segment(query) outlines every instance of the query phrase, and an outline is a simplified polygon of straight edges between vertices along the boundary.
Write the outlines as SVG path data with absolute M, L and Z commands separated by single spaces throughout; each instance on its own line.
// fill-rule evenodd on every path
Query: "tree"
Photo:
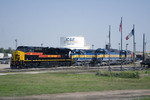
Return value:
M 12 53 L 14 50 L 11 49 L 11 47 L 7 48 L 9 49 L 0 48 L 0 53 Z
M 4 48 L 0 48 L 0 53 L 4 53 Z

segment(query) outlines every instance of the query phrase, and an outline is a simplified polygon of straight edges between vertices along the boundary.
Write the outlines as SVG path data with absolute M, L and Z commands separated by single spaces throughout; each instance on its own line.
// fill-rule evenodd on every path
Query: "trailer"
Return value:
M 141 62 L 141 66 L 142 66 L 145 65 L 143 66 L 147 65 L 149 69 L 150 67 L 150 57 L 147 57 L 149 58 L 145 58 L 147 59 Z

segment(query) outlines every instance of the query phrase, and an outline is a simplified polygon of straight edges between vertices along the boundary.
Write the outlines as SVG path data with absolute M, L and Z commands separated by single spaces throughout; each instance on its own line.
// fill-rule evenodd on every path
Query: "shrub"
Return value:
M 105 72 L 107 71 L 103 72 L 100 71 L 96 73 L 96 75 L 103 76 L 115 77 L 126 78 L 139 78 L 139 72 L 128 71 L 114 72 Z

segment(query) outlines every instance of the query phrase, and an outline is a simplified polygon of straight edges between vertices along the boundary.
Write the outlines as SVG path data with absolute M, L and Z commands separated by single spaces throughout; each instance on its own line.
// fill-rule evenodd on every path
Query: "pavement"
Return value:
M 0 64 L 0 69 L 10 69 L 10 64 Z

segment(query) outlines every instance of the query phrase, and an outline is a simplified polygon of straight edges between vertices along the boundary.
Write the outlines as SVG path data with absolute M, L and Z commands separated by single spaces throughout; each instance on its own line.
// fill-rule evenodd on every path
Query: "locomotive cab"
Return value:
M 95 51 L 97 62 L 98 65 L 102 65 L 104 57 L 105 57 L 106 51 L 103 49 L 98 49 Z
M 19 46 L 16 50 L 16 51 L 13 52 L 12 57 L 11 63 L 10 67 L 13 69 L 14 68 L 18 68 L 22 67 L 24 59 L 25 59 L 25 55 L 23 51 L 19 49 L 21 48 Z

